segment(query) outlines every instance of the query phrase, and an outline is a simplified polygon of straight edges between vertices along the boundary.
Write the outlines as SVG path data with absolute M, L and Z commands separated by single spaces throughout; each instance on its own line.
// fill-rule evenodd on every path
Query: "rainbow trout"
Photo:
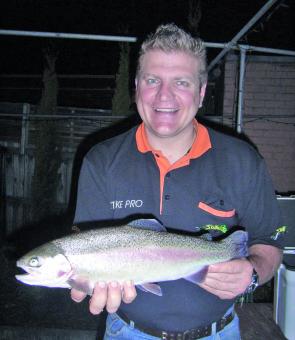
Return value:
M 172 233 L 165 231 L 158 231 L 165 228 L 154 220 L 140 220 L 130 225 L 98 229 L 75 233 L 65 237 L 51 241 L 29 252 L 17 261 L 17 266 L 25 270 L 26 274 L 16 275 L 16 279 L 26 284 L 50 287 L 75 288 L 84 291 L 91 296 L 95 282 L 100 281 L 110 282 L 115 281 L 121 283 L 128 280 L 133 280 L 134 284 L 146 291 L 162 296 L 161 287 L 155 283 L 183 278 L 195 283 L 202 282 L 207 272 L 208 265 L 233 259 L 247 256 L 247 233 L 243 231 L 237 231 L 221 241 L 210 241 L 203 238 Z

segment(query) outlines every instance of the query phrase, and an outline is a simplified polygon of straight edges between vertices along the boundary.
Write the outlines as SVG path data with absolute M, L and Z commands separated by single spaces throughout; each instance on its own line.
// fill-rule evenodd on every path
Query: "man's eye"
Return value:
M 151 78 L 149 78 L 146 80 L 147 84 L 152 85 L 156 84 L 157 83 L 157 79 Z
M 189 87 L 190 85 L 191 84 L 187 81 L 183 80 L 180 80 L 176 81 L 176 83 L 177 86 L 185 87 Z

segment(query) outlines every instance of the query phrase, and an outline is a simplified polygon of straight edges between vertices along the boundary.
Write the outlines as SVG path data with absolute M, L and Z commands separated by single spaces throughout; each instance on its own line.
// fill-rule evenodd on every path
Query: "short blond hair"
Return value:
M 150 34 L 147 38 L 142 44 L 139 54 L 137 70 L 136 77 L 138 78 L 140 74 L 141 70 L 142 60 L 145 54 L 149 51 L 157 49 L 166 52 L 166 53 L 178 51 L 187 53 L 191 55 L 198 60 L 199 64 L 199 76 L 200 86 L 204 85 L 207 81 L 207 73 L 206 50 L 205 46 L 203 42 L 200 38 L 195 38 L 176 25 L 172 23 L 171 24 L 161 25 L 156 29 L 155 33 Z

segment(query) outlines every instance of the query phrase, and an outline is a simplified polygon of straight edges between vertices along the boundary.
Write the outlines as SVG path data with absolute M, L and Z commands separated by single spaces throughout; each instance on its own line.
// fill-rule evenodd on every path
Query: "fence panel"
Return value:
M 56 194 L 56 202 L 60 210 L 66 210 L 69 202 L 72 188 L 72 179 L 73 167 L 78 146 L 89 136 L 100 132 L 101 129 L 109 127 L 125 118 L 125 117 L 111 117 L 107 111 L 97 110 L 66 108 L 57 108 L 56 114 L 52 116 L 42 115 L 36 115 L 36 106 L 25 104 L 16 104 L 0 103 L 0 122 L 1 126 L 0 133 L 1 180 L 1 220 L 3 222 L 1 234 L 5 236 L 9 236 L 24 225 L 32 222 L 31 209 L 32 202 L 31 191 L 35 165 L 34 152 L 37 143 L 36 136 L 36 120 L 42 120 L 55 121 L 59 145 L 61 146 L 61 160 L 58 171 L 58 175 L 59 181 Z

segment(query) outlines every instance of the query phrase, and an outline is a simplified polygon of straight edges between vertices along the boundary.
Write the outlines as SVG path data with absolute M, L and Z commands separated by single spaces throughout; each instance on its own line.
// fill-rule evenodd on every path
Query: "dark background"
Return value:
M 115 0 L 3 0 L 0 6 L 0 29 L 91 34 L 112 35 L 125 35 L 137 37 L 138 43 L 132 44 L 131 59 L 131 65 L 134 65 L 139 43 L 149 32 L 154 31 L 157 26 L 162 23 L 174 22 L 184 28 L 189 30 L 188 17 L 190 9 L 190 1 L 180 0 L 130 0 L 126 1 Z M 113 42 L 59 39 L 50 39 L 55 45 L 59 52 L 57 67 L 57 73 L 68 74 L 88 73 L 95 74 L 114 74 L 118 66 L 119 43 Z M 198 32 L 202 39 L 208 42 L 229 42 L 267 1 L 263 0 L 202 0 L 201 5 L 201 15 L 198 28 Z M 294 22 L 295 4 L 293 0 L 278 1 L 268 13 L 252 28 L 241 42 L 252 45 L 280 49 L 295 49 L 295 27 Z M 43 69 L 42 48 L 48 45 L 49 39 L 24 37 L 0 36 L 0 45 L 1 53 L 0 72 L 5 74 L 14 73 L 41 73 Z M 210 49 L 208 59 L 212 59 L 220 50 Z
M 160 24 L 173 22 L 189 30 L 188 17 L 190 9 L 189 0 L 88 0 L 2 0 L 0 4 L 0 29 L 109 35 L 126 35 L 138 38 L 138 42 L 131 45 L 131 83 L 133 78 L 139 45 L 143 38 Z M 52 227 L 48 229 L 42 225 L 35 226 L 35 232 L 25 232 L 18 236 L 15 248 L 0 250 L 1 267 L 0 282 L 1 287 L 0 296 L 2 309 L 0 311 L 0 325 L 35 327 L 81 329 L 95 329 L 99 327 L 97 318 L 88 313 L 88 300 L 79 305 L 70 301 L 68 289 L 54 290 L 18 284 L 14 278 L 16 252 L 25 252 L 25 247 L 31 247 L 33 242 L 41 243 L 41 238 L 50 239 L 57 236 L 58 232 L 66 231 L 71 223 L 63 218 L 63 221 L 45 221 Z M 57 74 L 71 75 L 75 74 L 116 75 L 119 59 L 119 43 L 113 42 L 4 36 L 0 34 L 0 83 L 5 79 L 1 75 L 26 74 L 40 75 L 38 82 L 40 90 L 42 86 L 41 77 L 44 68 L 42 50 L 50 44 L 59 52 L 56 67 Z M 206 42 L 217 42 L 224 43 L 231 40 L 267 1 L 263 0 L 202 0 L 201 5 L 201 15 L 197 32 Z M 240 42 L 251 45 L 270 48 L 295 50 L 295 0 L 284 0 L 277 3 L 246 35 Z M 219 53 L 220 49 L 208 49 L 208 62 Z M 84 82 L 77 80 L 79 87 L 89 87 L 90 79 Z M 71 104 L 79 106 L 79 98 Z M 99 83 L 97 87 L 106 85 Z M 40 97 L 41 91 L 36 96 Z M 6 99 L 1 97 L 1 102 Z M 4 256 L 11 253 L 10 257 Z

